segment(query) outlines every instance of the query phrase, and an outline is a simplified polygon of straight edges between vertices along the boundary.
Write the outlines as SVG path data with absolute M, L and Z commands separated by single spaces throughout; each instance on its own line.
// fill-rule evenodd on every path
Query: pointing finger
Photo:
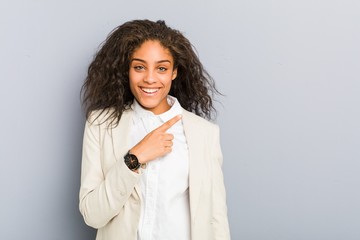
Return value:
M 158 130 L 164 131 L 164 132 L 166 131 L 182 118 L 182 115 L 178 115 L 174 117 L 169 120 L 159 127 L 158 126 Z

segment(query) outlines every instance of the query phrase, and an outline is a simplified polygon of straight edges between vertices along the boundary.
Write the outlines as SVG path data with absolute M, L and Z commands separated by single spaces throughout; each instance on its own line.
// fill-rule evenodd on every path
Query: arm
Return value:
M 101 120 L 92 124 L 92 119 L 86 123 L 83 144 L 82 172 L 80 194 L 80 210 L 87 224 L 95 228 L 100 228 L 104 226 L 114 217 L 119 214 L 134 189 L 140 178 L 141 174 L 132 171 L 127 167 L 122 159 L 118 161 L 109 169 L 104 170 L 102 163 L 106 160 L 103 159 L 106 150 L 112 152 L 112 147 L 106 146 L 104 142 L 104 137 L 102 137 L 108 129 L 99 124 Z M 173 136 L 165 132 L 182 117 L 176 116 L 148 134 L 147 136 L 129 151 L 138 157 L 140 163 L 145 163 L 164 155 L 171 151 L 172 142 Z M 126 154 L 128 150 L 124 148 L 121 156 Z
M 86 223 L 95 228 L 100 228 L 107 224 L 112 218 L 119 214 L 130 195 L 133 191 L 135 186 L 139 179 L 139 174 L 133 172 L 120 160 L 115 162 L 115 163 L 105 174 L 102 164 L 104 154 L 102 154 L 102 141 L 105 139 L 101 138 L 103 131 L 108 131 L 96 122 L 92 123 L 92 124 L 87 121 L 85 127 L 83 143 L 82 165 L 81 174 L 80 201 L 79 205 L 81 214 L 82 214 Z
M 213 229 L 214 239 L 221 240 L 225 240 L 230 239 L 230 234 L 227 213 L 226 199 L 226 195 L 223 177 L 222 168 L 222 164 L 223 160 L 222 155 L 220 144 L 219 128 L 217 126 L 214 138 L 214 146 L 215 152 L 213 161 L 212 174 L 212 184 L 213 188 L 212 195 L 213 202 L 212 211 L 212 223 Z

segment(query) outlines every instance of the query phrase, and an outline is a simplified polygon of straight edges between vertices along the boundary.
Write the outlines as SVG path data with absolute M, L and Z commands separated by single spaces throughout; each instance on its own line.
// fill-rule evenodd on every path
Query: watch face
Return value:
M 134 170 L 138 169 L 140 167 L 140 163 L 138 161 L 137 157 L 134 155 L 129 153 L 127 154 L 126 154 L 124 158 L 125 158 L 125 164 L 130 168 L 128 169 Z

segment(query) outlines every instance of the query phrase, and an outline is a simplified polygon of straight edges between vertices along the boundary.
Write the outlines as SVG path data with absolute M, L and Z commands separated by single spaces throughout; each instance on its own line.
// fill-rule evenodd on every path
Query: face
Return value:
M 152 112 L 157 115 L 167 111 L 171 108 L 167 102 L 167 96 L 170 90 L 172 81 L 176 78 L 177 73 L 177 69 L 174 69 L 174 63 L 173 58 L 169 50 L 165 48 L 157 41 L 150 40 L 143 43 L 132 55 L 130 60 L 129 79 L 131 91 L 140 105 L 144 108 Z

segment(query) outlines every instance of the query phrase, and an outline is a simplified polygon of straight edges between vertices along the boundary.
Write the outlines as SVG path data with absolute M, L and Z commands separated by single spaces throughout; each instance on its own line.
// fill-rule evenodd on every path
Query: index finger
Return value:
M 164 131 L 164 132 L 166 131 L 182 118 L 182 115 L 176 115 L 176 116 L 172 118 L 163 124 L 159 127 L 158 126 L 158 130 Z

